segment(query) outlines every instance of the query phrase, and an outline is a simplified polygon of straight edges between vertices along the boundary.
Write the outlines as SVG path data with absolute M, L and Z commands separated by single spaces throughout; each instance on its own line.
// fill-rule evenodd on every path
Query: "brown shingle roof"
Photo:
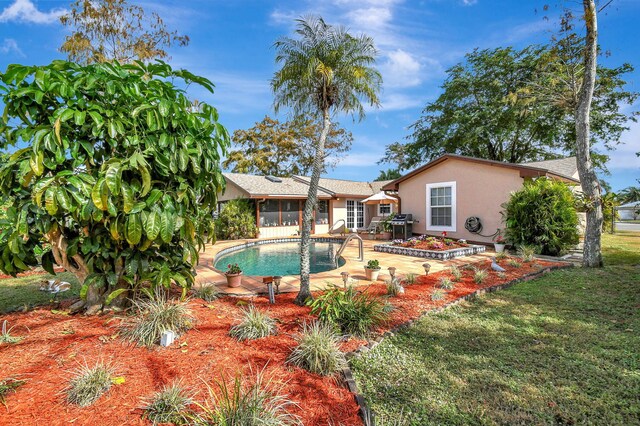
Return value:
M 236 173 L 224 173 L 224 178 L 231 182 L 248 193 L 251 198 L 274 196 L 303 198 L 307 197 L 309 186 L 306 184 L 295 179 L 286 177 L 278 178 L 282 182 L 275 182 L 271 181 L 264 176 Z M 324 191 L 320 190 L 318 196 L 323 199 L 331 198 L 331 194 Z
M 373 189 L 371 184 L 367 182 L 363 182 L 337 179 L 324 178 L 320 178 L 319 185 L 320 188 L 334 196 L 343 196 L 368 197 L 378 192 Z M 301 182 L 310 182 L 310 177 L 306 176 L 295 176 L 293 177 Z
M 577 161 L 576 157 L 567 157 L 565 158 L 535 162 L 521 163 L 524 165 L 544 169 L 564 176 L 571 177 L 577 177 Z

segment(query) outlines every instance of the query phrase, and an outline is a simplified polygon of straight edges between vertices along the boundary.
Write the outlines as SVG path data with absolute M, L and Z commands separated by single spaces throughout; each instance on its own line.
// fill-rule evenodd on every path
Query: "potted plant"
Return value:
M 505 250 L 506 242 L 505 238 L 504 238 L 502 230 L 498 228 L 496 234 L 494 238 L 494 248 L 496 253 L 501 253 Z
M 396 213 L 393 213 L 388 216 L 380 223 L 381 231 L 379 235 L 380 235 L 380 239 L 385 240 L 390 240 L 392 236 L 392 228 L 391 221 L 394 217 Z
M 237 263 L 235 264 L 227 264 L 227 270 L 225 273 L 227 279 L 227 283 L 228 287 L 235 288 L 240 287 L 241 283 L 242 275 L 242 271 Z
M 366 266 L 365 267 L 365 271 L 366 279 L 372 281 L 376 281 L 378 278 L 379 273 L 381 268 L 380 269 L 379 261 L 377 260 L 369 260 Z

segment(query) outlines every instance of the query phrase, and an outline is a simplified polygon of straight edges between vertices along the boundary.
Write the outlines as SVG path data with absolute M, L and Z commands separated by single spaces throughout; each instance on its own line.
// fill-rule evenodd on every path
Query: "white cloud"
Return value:
M 400 93 L 391 93 L 383 97 L 382 104 L 379 110 L 385 112 L 392 111 L 396 111 L 419 107 L 423 106 L 424 102 L 421 98 L 414 96 L 404 94 Z
M 36 5 L 30 0 L 15 0 L 12 4 L 5 8 L 0 15 L 0 23 L 5 22 L 22 22 L 40 24 L 49 24 L 58 21 L 61 15 L 65 14 L 67 10 L 60 8 L 53 9 L 48 12 L 43 12 L 37 9 Z
M 15 39 L 5 38 L 3 42 L 0 46 L 0 53 L 7 54 L 11 53 L 12 52 L 22 57 L 26 56 L 19 47 Z
M 412 87 L 421 84 L 421 77 L 422 67 L 419 61 L 414 58 L 411 54 L 401 49 L 397 49 L 387 54 L 388 59 L 381 67 L 384 79 L 385 87 Z
M 462 1 L 464 5 L 468 6 L 473 5 L 477 3 L 477 0 L 464 0 Z

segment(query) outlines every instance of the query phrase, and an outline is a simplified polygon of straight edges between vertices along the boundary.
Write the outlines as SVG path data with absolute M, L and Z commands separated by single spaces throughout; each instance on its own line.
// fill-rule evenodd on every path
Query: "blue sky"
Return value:
M 464 55 L 475 47 L 486 48 L 511 45 L 517 47 L 546 42 L 557 25 L 556 19 L 545 20 L 544 4 L 553 6 L 549 14 L 557 14 L 563 5 L 578 8 L 579 1 L 521 0 L 334 0 L 328 1 L 188 0 L 131 1 L 159 13 L 169 27 L 190 36 L 190 46 L 170 48 L 171 64 L 207 77 L 217 85 L 216 94 L 192 93 L 194 97 L 218 107 L 221 122 L 231 131 L 250 127 L 266 115 L 274 116 L 269 81 L 275 70 L 273 43 L 278 37 L 292 34 L 295 18 L 308 14 L 321 14 L 328 23 L 345 25 L 355 32 L 364 32 L 373 37 L 380 52 L 378 64 L 384 79 L 381 109 L 368 110 L 365 120 L 358 123 L 347 117 L 338 117 L 338 121 L 352 132 L 355 138 L 351 152 L 343 157 L 339 166 L 328 174 L 334 177 L 362 180 L 375 178 L 387 165 L 376 165 L 387 144 L 404 139 L 409 133 L 408 127 L 417 120 L 424 106 L 438 96 L 447 68 L 461 61 Z M 68 0 L 0 0 L 0 69 L 4 70 L 9 63 L 43 64 L 64 56 L 57 51 L 67 31 L 58 23 L 58 16 L 70 5 Z M 600 60 L 611 67 L 627 62 L 640 69 L 640 53 L 636 45 L 640 37 L 640 0 L 616 0 L 599 16 L 600 44 L 611 55 Z M 640 125 L 631 123 L 631 130 L 621 137 L 622 144 L 611 156 L 609 166 L 612 176 L 604 178 L 617 190 L 635 184 L 635 179 L 640 177 L 640 160 L 633 154 L 640 149 Z M 629 89 L 640 92 L 640 70 L 628 76 Z M 640 110 L 640 103 L 626 107 L 630 110 Z M 286 113 L 277 117 L 286 121 Z

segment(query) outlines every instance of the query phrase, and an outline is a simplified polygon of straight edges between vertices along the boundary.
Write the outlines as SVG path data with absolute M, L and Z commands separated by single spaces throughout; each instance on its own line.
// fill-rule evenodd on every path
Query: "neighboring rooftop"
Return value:
M 249 195 L 251 197 L 285 196 L 302 198 L 306 198 L 309 189 L 308 185 L 292 178 L 286 177 L 278 178 L 280 182 L 275 181 L 266 176 L 255 175 L 236 173 L 223 173 L 226 180 L 234 184 Z M 318 196 L 322 199 L 331 198 L 331 194 L 324 191 L 320 190 Z
M 567 157 L 565 158 L 557 159 L 534 162 L 522 163 L 524 165 L 544 169 L 557 174 L 569 177 L 576 178 L 578 177 L 577 173 L 578 173 L 576 157 Z

